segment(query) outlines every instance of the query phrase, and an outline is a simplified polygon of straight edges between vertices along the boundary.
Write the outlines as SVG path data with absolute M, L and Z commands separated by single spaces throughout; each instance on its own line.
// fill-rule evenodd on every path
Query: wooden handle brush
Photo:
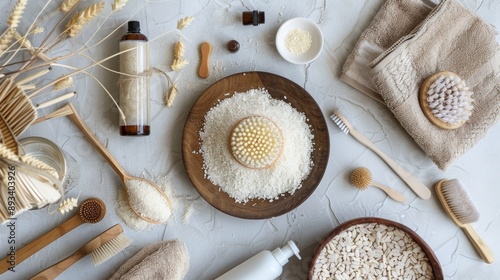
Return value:
M 336 111 L 331 117 L 334 122 L 345 134 L 349 134 L 359 142 L 365 146 L 370 149 L 382 159 L 420 198 L 424 199 L 428 199 L 431 197 L 431 193 L 429 189 L 414 176 L 407 171 L 379 149 L 367 138 L 362 134 L 353 128 L 353 126 L 348 122 L 346 118 Z
M 494 262 L 494 256 L 492 252 L 489 248 L 472 227 L 470 224 L 477 221 L 479 218 L 479 214 L 475 207 L 470 200 L 459 180 L 455 179 L 451 180 L 442 180 L 435 184 L 436 193 L 443 207 L 456 225 L 463 229 L 469 239 L 483 260 L 489 264 Z
M 100 221 L 104 218 L 106 210 L 104 202 L 97 198 L 91 198 L 82 202 L 78 214 L 77 214 L 62 224 L 36 239 L 16 252 L 16 265 L 18 265 L 22 262 L 30 257 L 37 252 L 45 247 L 52 242 L 80 225 L 84 223 L 96 223 Z M 0 261 L 0 274 L 6 272 L 10 266 L 7 258 Z
M 34 280 L 41 280 L 54 279 L 72 265 L 84 257 L 89 254 L 92 256 L 92 261 L 95 267 L 96 266 L 106 261 L 130 245 L 131 240 L 123 234 L 123 229 L 120 224 L 116 224 L 87 243 L 71 255 L 29 279 Z
M 372 181 L 372 176 L 371 171 L 367 168 L 363 167 L 359 167 L 355 169 L 351 172 L 350 180 L 351 184 L 360 190 L 366 190 L 369 186 L 373 186 L 378 188 L 385 192 L 389 197 L 398 202 L 402 203 L 406 201 L 406 197 L 399 192 L 386 186 L 380 184 L 376 182 Z

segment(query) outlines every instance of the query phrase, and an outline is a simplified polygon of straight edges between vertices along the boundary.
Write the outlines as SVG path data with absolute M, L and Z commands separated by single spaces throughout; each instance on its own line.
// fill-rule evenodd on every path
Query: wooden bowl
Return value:
M 441 266 L 436 256 L 432 250 L 426 242 L 418 235 L 412 230 L 406 226 L 402 224 L 389 220 L 381 218 L 371 217 L 367 217 L 365 218 L 359 218 L 348 221 L 341 224 L 332 230 L 328 235 L 317 247 L 314 252 L 311 260 L 309 266 L 308 278 L 309 280 L 313 279 L 314 267 L 322 250 L 332 239 L 345 230 L 353 226 L 360 224 L 371 223 L 375 223 L 393 227 L 403 231 L 415 240 L 426 254 L 429 260 L 429 263 L 432 268 L 435 280 L 443 280 L 444 278 Z
M 302 87 L 287 79 L 274 74 L 262 72 L 244 72 L 227 77 L 211 85 L 198 99 L 193 106 L 187 118 L 183 131 L 182 152 L 185 169 L 193 185 L 204 199 L 210 204 L 224 213 L 237 217 L 249 219 L 263 219 L 275 217 L 286 213 L 297 207 L 302 203 L 312 194 L 322 178 L 327 165 L 329 154 L 329 136 L 325 119 L 319 107 L 315 101 Z M 285 101 L 298 111 L 306 114 L 314 139 L 314 148 L 312 154 L 313 165 L 310 174 L 302 183 L 302 187 L 296 190 L 293 195 L 287 194 L 279 199 L 273 201 L 253 199 L 246 203 L 238 203 L 204 176 L 203 163 L 203 157 L 201 153 L 192 153 L 200 150 L 199 132 L 203 125 L 206 113 L 221 100 L 231 97 L 235 92 L 244 92 L 259 88 L 266 88 L 271 96 L 276 99 Z

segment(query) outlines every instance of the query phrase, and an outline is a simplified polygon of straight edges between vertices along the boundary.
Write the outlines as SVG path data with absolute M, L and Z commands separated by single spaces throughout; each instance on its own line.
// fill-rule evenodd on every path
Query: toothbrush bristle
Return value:
M 345 123 L 344 123 L 335 113 L 330 116 L 331 118 L 334 122 L 341 130 L 343 133 L 347 134 L 349 133 L 349 129 Z
M 94 266 L 97 266 L 106 261 L 120 252 L 131 244 L 132 240 L 123 234 L 121 234 L 107 242 L 103 244 L 98 248 L 91 252 L 91 256 L 92 260 Z
M 463 224 L 469 224 L 475 222 L 479 219 L 479 213 L 468 196 L 460 181 L 456 179 L 444 181 L 441 187 L 441 191 L 446 201 L 454 216 Z

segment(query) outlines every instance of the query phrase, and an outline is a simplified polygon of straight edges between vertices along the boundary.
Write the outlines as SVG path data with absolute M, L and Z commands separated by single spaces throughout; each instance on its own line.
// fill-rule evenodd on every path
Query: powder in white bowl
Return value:
M 201 148 L 205 177 L 238 202 L 245 203 L 252 199 L 275 200 L 286 193 L 292 194 L 301 186 L 302 182 L 309 174 L 312 168 L 311 154 L 313 150 L 313 137 L 305 115 L 299 112 L 289 104 L 281 100 L 273 99 L 266 89 L 252 89 L 243 93 L 236 93 L 232 96 L 221 101 L 206 114 L 204 125 L 200 132 Z M 243 119 L 254 115 L 259 115 L 270 119 L 278 126 L 282 133 L 284 141 L 281 155 L 271 167 L 264 169 L 252 169 L 244 166 L 234 159 L 228 146 L 228 139 L 234 126 Z

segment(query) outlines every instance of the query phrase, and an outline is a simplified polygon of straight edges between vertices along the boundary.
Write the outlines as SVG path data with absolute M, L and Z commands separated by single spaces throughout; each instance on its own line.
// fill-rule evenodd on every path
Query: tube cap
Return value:
M 278 248 L 272 251 L 273 255 L 276 259 L 282 266 L 288 263 L 288 259 L 292 256 L 294 255 L 300 260 L 301 258 L 299 254 L 300 251 L 296 245 L 292 240 L 290 240 L 287 245 L 281 248 Z
M 129 21 L 128 24 L 128 32 L 133 33 L 139 33 L 140 31 L 140 22 L 138 21 Z

